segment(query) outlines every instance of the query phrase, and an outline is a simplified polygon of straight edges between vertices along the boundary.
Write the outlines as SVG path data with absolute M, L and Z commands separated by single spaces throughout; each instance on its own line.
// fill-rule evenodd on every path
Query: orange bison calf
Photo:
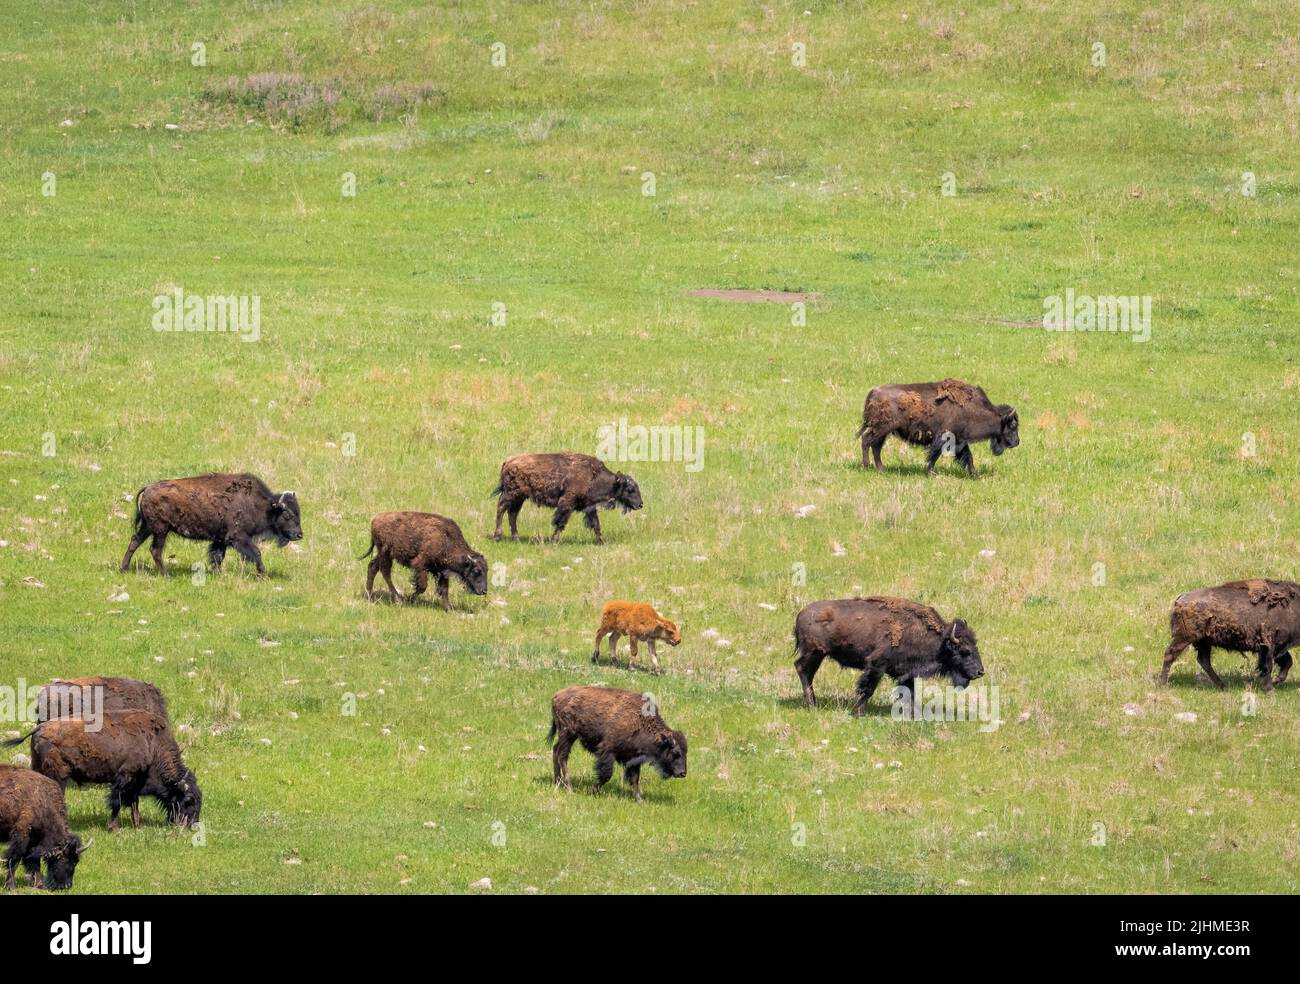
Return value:
M 687 775 L 687 738 L 682 732 L 670 729 L 662 719 L 651 696 L 613 688 L 586 686 L 562 689 L 552 697 L 552 724 L 548 740 L 555 740 L 553 755 L 554 780 L 557 785 L 572 789 L 567 762 L 575 740 L 596 757 L 597 788 L 604 786 L 612 776 L 615 762 L 623 767 L 625 780 L 637 801 L 642 801 L 639 780 L 641 765 L 653 764 L 663 778 L 681 778 Z
M 1195 647 L 1198 662 L 1212 683 L 1221 690 L 1225 685 L 1211 664 L 1212 646 L 1257 655 L 1257 674 L 1262 688 L 1268 692 L 1284 682 L 1292 665 L 1290 649 L 1300 644 L 1300 585 L 1292 582 L 1266 579 L 1250 579 L 1184 593 L 1175 600 L 1171 613 L 1171 638 L 1158 679 L 1160 684 L 1167 684 L 1171 666 L 1189 645 Z M 1275 680 L 1271 674 L 1275 665 L 1278 671 Z
M 377 551 L 368 568 L 366 587 L 367 597 L 372 596 L 376 573 L 382 573 L 393 601 L 398 602 L 402 597 L 395 587 L 390 576 L 394 560 L 413 571 L 413 601 L 427 589 L 430 573 L 435 577 L 439 599 L 444 610 L 449 610 L 450 575 L 456 575 L 470 592 L 476 595 L 487 595 L 487 563 L 484 556 L 470 548 L 459 527 L 454 521 L 436 514 L 417 512 L 385 512 L 372 518 L 370 547 L 362 559 Z
M 680 644 L 681 636 L 675 624 L 659 616 L 653 607 L 647 604 L 622 601 L 611 601 L 603 607 L 599 630 L 596 636 L 592 662 L 599 662 L 601 640 L 609 636 L 611 661 L 616 661 L 616 652 L 619 640 L 624 635 L 628 635 L 631 651 L 628 667 L 633 668 L 638 652 L 638 642 L 646 642 L 650 651 L 654 673 L 661 672 L 655 647 L 656 641 L 665 641 L 674 647 Z

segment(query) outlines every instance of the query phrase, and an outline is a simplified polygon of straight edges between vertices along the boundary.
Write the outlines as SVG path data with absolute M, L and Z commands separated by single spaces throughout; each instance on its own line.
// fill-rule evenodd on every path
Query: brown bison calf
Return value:
M 4 856 L 6 871 L 6 890 L 16 888 L 15 872 L 20 861 L 35 888 L 65 890 L 71 888 L 75 870 L 82 854 L 92 845 L 93 838 L 84 844 L 70 830 L 63 793 L 57 783 L 33 770 L 0 764 L 0 840 L 10 844 Z M 41 874 L 42 859 L 46 866 L 45 878 Z
M 660 672 L 655 645 L 657 641 L 665 641 L 674 647 L 680 644 L 681 636 L 675 624 L 659 616 L 653 607 L 647 604 L 621 601 L 611 601 L 604 606 L 592 656 L 593 664 L 599 661 L 601 641 L 609 635 L 610 659 L 616 662 L 616 651 L 621 635 L 628 635 L 630 646 L 629 668 L 633 667 L 638 654 L 638 641 L 645 641 L 651 654 L 654 673 Z
M 552 724 L 547 741 L 554 739 L 553 760 L 554 779 L 557 785 L 572 789 L 567 760 L 575 740 L 596 757 L 595 768 L 598 788 L 604 786 L 612 776 L 615 762 L 623 767 L 625 780 L 637 801 L 642 799 L 639 782 L 642 764 L 653 764 L 663 778 L 681 778 L 687 775 L 687 740 L 683 733 L 667 728 L 650 696 L 612 688 L 585 686 L 562 689 L 552 697 Z
M 843 667 L 864 670 L 856 686 L 854 713 L 860 717 L 883 676 L 889 674 L 897 686 L 907 691 L 914 706 L 916 679 L 946 674 L 959 689 L 985 674 L 973 632 L 962 619 L 946 622 L 933 608 L 900 598 L 872 597 L 817 602 L 807 605 L 797 616 L 794 629 L 796 668 L 808 708 L 815 704 L 812 680 L 823 660 L 828 656 Z
M 931 473 L 944 451 L 951 452 L 972 478 L 976 475 L 969 444 L 989 440 L 994 456 L 1019 445 L 1018 415 L 1012 406 L 992 404 L 981 388 L 955 379 L 947 379 L 937 383 L 881 385 L 870 390 L 864 405 L 863 422 L 857 434 L 861 438 L 863 467 L 869 467 L 868 454 L 870 449 L 876 470 L 882 469 L 880 452 L 887 438 L 892 435 L 912 444 L 927 447 L 926 472 Z
M 487 594 L 487 563 L 484 556 L 470 548 L 459 527 L 454 521 L 435 514 L 416 512 L 386 512 L 372 518 L 370 547 L 362 559 L 377 551 L 368 568 L 366 587 L 367 596 L 372 598 L 375 575 L 381 572 L 388 585 L 391 599 L 396 603 L 402 598 L 390 577 L 394 560 L 413 571 L 413 601 L 427 589 L 429 575 L 435 576 L 438 595 L 444 610 L 450 610 L 449 595 L 450 576 L 455 574 L 472 594 L 481 595 Z
M 626 512 L 642 508 L 642 498 L 636 482 L 627 474 L 611 472 L 597 457 L 569 452 L 519 455 L 507 459 L 502 465 L 499 484 L 492 494 L 499 497 L 494 538 L 501 539 L 502 516 L 508 514 L 512 539 L 517 539 L 517 517 L 524 503 L 529 500 L 540 506 L 554 508 L 552 541 L 558 541 L 573 512 L 582 512 L 586 526 L 592 530 L 598 544 L 603 542 L 597 509 L 619 506 Z
M 134 552 L 152 536 L 151 552 L 159 574 L 165 573 L 164 546 L 171 532 L 188 539 L 210 541 L 208 560 L 214 572 L 221 569 L 227 547 L 233 547 L 242 558 L 255 565 L 258 575 L 266 574 L 257 541 L 270 539 L 281 546 L 302 539 L 299 505 L 294 492 L 273 493 L 259 478 L 249 474 L 210 474 L 202 476 L 157 482 L 141 489 L 136 496 L 135 530 L 119 569 L 128 571 Z
M 71 782 L 77 785 L 109 785 L 109 831 L 116 831 L 121 806 L 130 807 L 133 827 L 140 827 L 139 797 L 152 796 L 164 807 L 172 823 L 187 827 L 199 821 L 202 795 L 193 772 L 186 767 L 166 719 L 148 711 L 104 713 L 98 732 L 90 730 L 95 724 L 87 720 L 65 719 L 46 721 L 26 736 L 4 742 L 4 746 L 13 746 L 32 738 L 32 769 L 52 779 L 62 788 Z
M 169 720 L 167 705 L 161 691 L 154 685 L 128 678 L 93 676 L 56 681 L 44 687 L 38 698 L 38 723 L 51 719 L 70 718 L 82 718 L 88 711 L 97 707 L 99 712 L 115 712 L 137 710 L 152 711 L 165 720 Z
M 1182 593 L 1174 602 L 1170 616 L 1171 638 L 1158 679 L 1160 684 L 1167 684 L 1171 666 L 1189 645 L 1194 646 L 1199 664 L 1216 687 L 1223 688 L 1224 684 L 1211 665 L 1211 652 L 1213 647 L 1258 655 L 1257 673 L 1264 690 L 1271 690 L 1285 681 L 1292 664 L 1290 649 L 1300 643 L 1300 586 L 1293 582 L 1263 579 L 1250 579 Z M 1279 669 L 1276 679 L 1270 678 L 1274 664 Z

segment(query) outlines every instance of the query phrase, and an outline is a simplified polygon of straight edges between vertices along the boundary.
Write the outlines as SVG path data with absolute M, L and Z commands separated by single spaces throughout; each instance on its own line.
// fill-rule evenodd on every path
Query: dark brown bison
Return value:
M 499 497 L 494 538 L 500 540 L 503 515 L 508 514 L 512 539 L 517 539 L 517 517 L 524 503 L 529 500 L 540 506 L 554 508 L 552 541 L 557 543 L 573 512 L 582 512 L 586 526 L 592 530 L 598 544 L 603 542 L 597 509 L 620 506 L 625 512 L 642 508 L 642 498 L 636 482 L 628 474 L 612 472 L 596 457 L 569 452 L 519 455 L 507 459 L 502 465 L 499 484 L 492 494 Z
M 376 573 L 382 573 L 393 601 L 398 602 L 402 597 L 393 584 L 391 571 L 394 560 L 413 571 L 413 601 L 427 589 L 429 574 L 435 576 L 438 595 L 444 610 L 449 610 L 449 593 L 450 575 L 456 575 L 473 595 L 487 594 L 487 562 L 484 556 L 470 548 L 459 527 L 454 521 L 435 514 L 416 512 L 385 512 L 372 518 L 370 547 L 362 559 L 377 551 L 368 568 L 366 587 L 367 597 L 372 596 Z
M 1223 688 L 1224 684 L 1211 665 L 1211 652 L 1213 647 L 1258 655 L 1257 673 L 1264 690 L 1271 690 L 1285 681 L 1292 664 L 1290 649 L 1300 643 L 1300 584 L 1263 578 L 1231 582 L 1182 594 L 1174 602 L 1170 616 L 1171 638 L 1158 679 L 1160 684 L 1167 684 L 1171 666 L 1189 645 L 1195 647 L 1199 664 L 1216 687 Z M 1278 670 L 1276 679 L 1270 678 L 1274 664 Z
M 915 705 L 915 679 L 945 675 L 960 689 L 985 674 L 974 633 L 963 619 L 946 622 L 934 609 L 908 600 L 886 597 L 872 597 L 815 602 L 801 610 L 794 623 L 796 667 L 807 707 L 816 704 L 811 680 L 827 656 L 844 667 L 864 670 L 856 686 L 854 713 L 860 717 L 883 676 L 889 674 L 898 686 L 906 690 Z
M 994 456 L 1019 445 L 1018 416 L 1012 406 L 991 404 L 982 388 L 954 379 L 936 383 L 878 385 L 868 393 L 864 406 L 863 423 L 857 435 L 861 438 L 863 466 L 869 468 L 868 453 L 870 449 L 876 470 L 882 469 L 880 452 L 887 438 L 892 435 L 910 443 L 927 447 L 926 472 L 932 472 L 941 454 L 949 451 L 973 478 L 976 473 L 970 448 L 971 443 L 989 440 Z
M 650 695 L 596 686 L 564 688 L 552 697 L 552 724 L 547 741 L 554 739 L 553 766 L 555 783 L 572 790 L 567 761 L 575 740 L 596 757 L 595 769 L 598 788 L 608 783 L 616 762 L 623 767 L 625 781 L 638 802 L 642 799 L 639 783 L 641 765 L 654 764 L 663 778 L 681 778 L 687 775 L 687 740 L 683 733 L 671 729 L 664 723 Z
M 166 719 L 150 711 L 106 712 L 99 722 L 73 719 L 47 720 L 26 736 L 4 742 L 7 747 L 32 739 L 32 769 L 54 780 L 61 788 L 71 782 L 77 785 L 109 785 L 110 831 L 116 831 L 121 806 L 130 807 L 133 827 L 140 827 L 139 799 L 142 795 L 155 798 L 165 809 L 171 822 L 186 827 L 199 821 L 201 806 L 201 792 L 194 773 L 186 767 Z M 100 730 L 91 730 L 97 722 Z
M 83 845 L 78 837 L 70 831 L 63 792 L 57 783 L 33 770 L 0 764 L 0 841 L 10 844 L 4 855 L 7 890 L 16 888 L 15 872 L 20 861 L 35 887 L 58 891 L 71 888 L 75 870 L 82 854 L 92 845 L 93 838 Z M 45 878 L 41 874 L 42 859 L 46 867 Z
M 165 573 L 164 546 L 171 532 L 185 538 L 210 542 L 208 561 L 213 570 L 219 572 L 228 546 L 250 563 L 254 564 L 259 575 L 266 571 L 256 542 L 269 539 L 281 546 L 302 539 L 299 504 L 294 491 L 274 493 L 258 478 L 249 474 L 215 474 L 158 482 L 142 488 L 136 496 L 135 530 L 119 569 L 128 571 L 133 553 L 152 536 L 151 552 L 159 573 Z
M 152 711 L 167 721 L 168 711 L 165 699 L 157 686 L 128 678 L 93 676 L 57 681 L 44 687 L 38 698 L 38 722 L 61 718 L 82 718 L 88 711 L 111 712 L 138 710 Z

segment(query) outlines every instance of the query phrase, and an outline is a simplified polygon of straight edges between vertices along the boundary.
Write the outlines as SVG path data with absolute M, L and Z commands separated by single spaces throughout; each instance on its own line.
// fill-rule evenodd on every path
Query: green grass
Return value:
M 0 684 L 98 672 L 147 678 L 164 688 L 205 795 L 206 846 L 161 825 L 106 836 L 102 788 L 68 792 L 73 827 L 99 836 L 76 877 L 76 892 L 462 892 L 483 876 L 505 892 L 1296 892 L 1300 702 L 1292 684 L 1242 714 L 1249 664 L 1222 653 L 1223 694 L 1196 680 L 1186 656 L 1166 691 L 1153 687 L 1174 595 L 1239 576 L 1295 577 L 1300 544 L 1296 473 L 1300 14 L 1282 4 L 991 5 L 672 3 L 309 4 L 304 2 L 16 3 L 0 37 L 0 394 Z M 865 719 L 850 718 L 851 673 L 823 667 L 816 711 L 799 706 L 789 631 L 802 604 L 857 592 L 907 595 L 973 624 L 1006 724 L 991 734 L 965 723 L 895 724 L 881 692 Z M 595 450 L 597 427 L 617 419 L 705 428 L 705 467 L 630 462 L 647 507 L 605 517 L 605 547 L 574 522 L 561 546 L 490 542 L 498 464 L 523 450 Z M 173 577 L 115 570 L 129 536 L 130 495 L 147 482 L 215 469 L 251 470 L 301 496 L 306 537 L 299 548 L 266 552 L 272 576 L 259 582 L 232 554 L 221 577 L 190 582 L 204 545 L 172 539 Z M 647 775 L 642 806 L 621 787 L 554 792 L 545 737 L 552 691 L 593 680 L 656 693 L 667 721 L 691 736 L 690 777 L 669 783 Z M 872 384 L 966 377 L 1020 410 L 1023 444 L 999 459 L 977 447 L 978 481 L 961 478 L 950 459 L 927 481 L 918 451 L 887 444 L 885 474 L 863 472 L 853 435 Z M 509 580 L 480 600 L 453 586 L 454 612 L 367 603 L 362 595 L 369 516 L 398 507 L 449 514 Z M 649 601 L 684 628 L 662 678 L 588 662 L 600 604 L 612 596 Z M 261 295 L 261 340 L 153 332 L 151 298 L 175 285 L 193 293 Z M 1152 295 L 1152 339 L 1043 332 L 1043 298 L 1065 291 Z M 212 96 L 223 79 L 289 72 L 342 93 L 335 108 L 288 116 Z M 816 291 L 803 328 L 787 308 L 688 297 L 695 286 Z M 429 84 L 437 97 L 377 123 L 364 107 L 388 83 Z M 540 535 L 549 515 L 526 507 L 521 530 Z M 190 43 L 206 43 L 207 67 L 190 65 Z M 807 43 L 807 67 L 791 66 L 794 41 Z

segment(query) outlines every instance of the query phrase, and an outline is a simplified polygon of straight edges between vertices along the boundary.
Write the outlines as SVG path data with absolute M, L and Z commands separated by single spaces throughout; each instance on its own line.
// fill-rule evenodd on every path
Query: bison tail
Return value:
M 546 740 L 547 744 L 552 744 L 556 736 L 558 728 L 555 720 L 553 716 L 550 729 Z
M 491 496 L 500 496 L 505 490 L 503 481 L 499 481 L 497 486 L 488 494 Z
M 372 531 L 370 545 L 367 551 L 361 555 L 358 559 L 367 559 L 376 548 L 376 540 Z
M 3 747 L 14 747 L 24 743 L 35 734 L 36 728 L 24 735 L 16 738 L 6 740 L 2 743 Z
M 133 520 L 134 531 L 138 532 L 144 529 L 145 523 L 140 506 L 140 498 L 147 486 L 138 491 L 134 499 L 135 506 Z
M 855 439 L 860 439 L 865 434 L 868 429 L 868 423 L 864 420 L 863 424 L 860 427 L 856 433 Z

